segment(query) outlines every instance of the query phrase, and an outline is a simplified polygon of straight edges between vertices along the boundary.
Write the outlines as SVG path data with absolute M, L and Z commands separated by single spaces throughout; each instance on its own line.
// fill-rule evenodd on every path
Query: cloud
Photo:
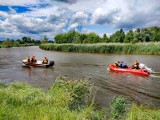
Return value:
M 1 0 L 0 3 L 0 5 L 9 6 L 19 6 L 32 5 L 39 4 L 40 2 L 40 0 L 15 0 L 17 1 L 9 0 Z
M 79 0 L 51 0 L 53 1 L 62 2 L 72 4 L 77 2 Z
M 127 29 L 146 27 L 155 26 L 160 26 L 160 5 L 160 0 L 132 0 L 128 1 L 124 0 L 115 0 L 117 1 L 109 0 L 87 0 L 89 1 L 83 0 L 17 0 L 14 3 L 13 0 L 6 0 L 8 1 L 1 0 L 0 5 L 7 7 L 7 11 L 0 9 L 0 36 L 16 38 L 26 35 L 35 38 L 40 38 L 46 35 L 51 38 L 58 33 L 63 33 L 67 31 L 78 30 L 84 32 L 95 31 L 99 34 L 104 33 L 108 30 L 107 28 L 111 28 L 115 30 L 122 28 Z M 97 29 L 97 24 L 99 26 Z M 88 28 L 85 26 L 90 26 Z M 105 26 L 110 26 L 106 28 Z
M 82 30 L 83 26 L 87 24 L 88 22 L 88 16 L 89 18 L 88 14 L 87 14 L 83 12 L 77 12 L 73 14 L 70 19 L 68 25 L 68 30 L 71 31 L 75 30 L 80 31 Z
M 113 9 L 107 12 L 101 8 L 97 8 L 93 14 L 91 20 L 92 20 L 91 23 L 94 24 L 99 24 L 103 25 L 108 24 L 113 24 L 117 21 L 119 20 L 117 14 L 118 16 L 119 10 L 117 9 Z

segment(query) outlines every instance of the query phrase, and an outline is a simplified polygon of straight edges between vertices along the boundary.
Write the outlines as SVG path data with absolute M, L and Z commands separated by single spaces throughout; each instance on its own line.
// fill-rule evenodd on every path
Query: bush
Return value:
M 113 99 L 110 106 L 111 106 L 111 118 L 114 120 L 120 120 L 125 118 L 126 111 L 127 107 L 126 109 L 127 103 L 127 99 L 126 98 L 122 96 L 118 96 L 118 97 Z

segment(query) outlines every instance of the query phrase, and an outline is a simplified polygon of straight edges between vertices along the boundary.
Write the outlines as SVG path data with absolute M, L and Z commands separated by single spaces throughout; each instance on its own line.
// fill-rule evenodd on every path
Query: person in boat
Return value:
M 31 63 L 36 63 L 37 61 L 35 57 L 36 56 L 32 56 L 31 61 Z
M 114 67 L 120 67 L 120 62 L 118 61 L 114 63 Z
M 32 61 L 30 61 L 30 57 L 29 55 L 26 59 L 26 63 L 28 64 Z
M 128 68 L 127 64 L 125 62 L 121 61 L 120 66 L 122 68 Z
M 139 66 L 139 62 L 137 61 L 136 60 L 132 66 L 132 69 L 140 69 Z
M 45 57 L 44 56 L 43 63 L 44 64 L 48 64 L 48 59 Z

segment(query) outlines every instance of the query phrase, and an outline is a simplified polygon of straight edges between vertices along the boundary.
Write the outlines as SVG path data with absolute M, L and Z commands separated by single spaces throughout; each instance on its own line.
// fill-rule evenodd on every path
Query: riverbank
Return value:
M 85 80 L 75 80 L 77 81 L 66 80 L 62 78 L 57 78 L 57 79 L 53 86 L 45 93 L 40 89 L 31 87 L 27 84 L 21 83 L 15 83 L 8 85 L 1 83 L 0 86 L 0 119 L 7 119 L 18 120 L 16 119 L 25 120 L 31 120 L 35 119 L 39 120 L 43 119 L 47 120 L 51 119 L 60 120 L 102 120 L 107 119 L 130 120 L 139 120 L 160 119 L 160 110 L 152 109 L 143 106 L 139 106 L 135 104 L 128 104 L 125 97 L 120 96 L 112 100 L 110 108 L 98 108 L 95 106 L 93 98 L 91 96 L 91 92 L 92 84 Z
M 156 55 L 160 55 L 160 42 L 154 43 L 138 43 L 134 44 L 118 43 L 111 43 L 89 44 L 43 44 L 39 45 L 40 48 L 44 50 L 53 50 L 57 51 L 72 52 L 78 52 L 95 53 L 108 53 L 125 54 L 141 54 Z
M 34 44 L 30 43 L 32 44 L 24 44 L 12 45 L 8 46 L 7 44 L 7 46 L 2 44 L 0 44 L 0 48 L 5 48 L 18 47 L 22 47 L 35 46 L 39 46 Z

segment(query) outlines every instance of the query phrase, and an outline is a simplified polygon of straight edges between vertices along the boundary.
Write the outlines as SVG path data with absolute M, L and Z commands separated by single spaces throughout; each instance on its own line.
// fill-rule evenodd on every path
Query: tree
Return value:
M 27 43 L 27 37 L 22 37 L 22 44 Z
M 2 44 L 3 47 L 8 48 L 13 47 L 13 42 L 11 40 L 7 39 L 8 40 L 4 40 Z
M 77 32 L 76 32 L 73 39 L 72 43 L 82 43 L 81 39 L 80 38 L 80 34 Z
M 103 34 L 103 39 L 102 37 L 101 42 L 107 42 L 108 44 L 109 40 L 109 39 L 106 34 Z
M 45 35 L 43 39 L 42 38 L 42 43 L 48 43 L 48 39 L 49 40 Z
M 126 43 L 130 43 L 134 38 L 134 35 L 132 30 L 130 30 L 125 36 L 124 42 Z
M 86 43 L 98 43 L 99 41 L 99 36 L 93 32 L 92 32 L 88 34 L 86 38 L 83 42 Z
M 119 29 L 121 30 L 116 32 L 110 36 L 110 41 L 114 42 L 118 42 L 123 43 L 125 37 L 125 33 L 124 33 L 123 29 Z
M 18 41 L 14 41 L 13 47 L 14 46 L 15 47 L 19 47 L 20 45 Z
M 141 30 L 138 28 L 134 33 L 134 38 L 135 38 L 139 41 L 143 42 L 143 37 L 141 33 Z

